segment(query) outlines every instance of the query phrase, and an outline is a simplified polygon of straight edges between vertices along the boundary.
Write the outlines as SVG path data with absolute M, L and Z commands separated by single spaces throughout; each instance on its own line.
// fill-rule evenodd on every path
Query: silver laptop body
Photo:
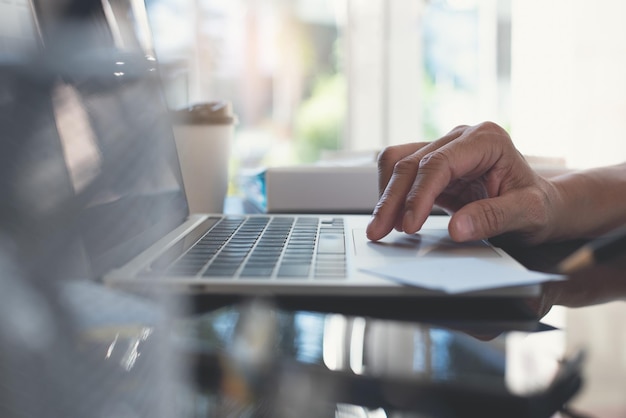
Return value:
M 287 215 L 206 215 L 196 214 L 134 259 L 103 276 L 106 284 L 139 290 L 146 287 L 158 286 L 195 293 L 253 295 L 366 295 L 373 296 L 442 295 L 441 292 L 407 286 L 367 273 L 362 270 L 410 260 L 439 260 L 443 263 L 463 263 L 469 258 L 477 258 L 517 268 L 524 268 L 502 250 L 485 241 L 459 244 L 452 241 L 447 232 L 448 216 L 431 216 L 418 234 L 410 235 L 394 232 L 379 242 L 369 242 L 364 235 L 369 216 L 359 215 L 298 214 Z M 539 286 L 513 286 L 463 294 L 468 297 L 479 296 L 532 296 L 538 294 Z M 433 274 L 426 268 L 421 270 L 416 262 L 415 276 Z M 238 230 L 244 237 L 237 239 Z

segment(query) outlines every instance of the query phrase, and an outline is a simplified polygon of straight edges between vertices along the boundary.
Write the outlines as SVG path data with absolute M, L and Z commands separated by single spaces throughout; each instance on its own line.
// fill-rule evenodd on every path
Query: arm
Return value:
M 555 224 L 550 238 L 555 240 L 597 236 L 625 223 L 626 223 L 626 164 L 611 166 L 576 172 L 557 177 L 551 180 L 558 191 L 560 198 L 555 206 L 555 211 L 561 214 Z
M 388 148 L 379 156 L 379 183 L 380 197 L 367 230 L 368 237 L 373 240 L 381 239 L 393 229 L 413 233 L 419 230 L 435 203 L 452 213 L 449 228 L 451 237 L 458 241 L 482 239 L 509 233 L 522 242 L 537 243 L 597 234 L 626 221 L 626 174 L 626 165 L 603 168 L 565 175 L 549 180 L 538 175 L 515 148 L 508 134 L 498 125 L 487 122 L 474 126 L 459 126 L 442 138 L 431 143 L 406 144 Z

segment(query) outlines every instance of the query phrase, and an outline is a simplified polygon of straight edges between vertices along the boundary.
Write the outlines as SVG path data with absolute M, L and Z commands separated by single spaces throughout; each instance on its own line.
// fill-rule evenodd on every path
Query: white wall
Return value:
M 421 131 L 421 107 L 420 88 L 422 76 L 421 39 L 419 22 L 421 3 L 413 0 L 352 0 L 347 3 L 346 31 L 348 63 L 347 73 L 349 94 L 348 103 L 348 127 L 346 148 L 354 150 L 378 149 L 390 144 L 424 140 L 416 137 Z
M 568 166 L 576 168 L 589 167 L 626 161 L 626 26 L 623 21 L 626 16 L 626 3 L 622 0 L 512 0 L 512 134 L 518 146 L 525 154 L 565 157 Z

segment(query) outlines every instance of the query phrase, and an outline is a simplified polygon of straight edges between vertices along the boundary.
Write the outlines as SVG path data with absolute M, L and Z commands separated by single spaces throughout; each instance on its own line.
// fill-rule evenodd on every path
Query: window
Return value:
M 512 7 L 512 117 L 511 121 L 515 140 L 524 153 L 563 157 L 570 167 L 583 168 L 626 161 L 626 51 L 626 26 L 621 22 L 626 13 L 626 3 L 621 0 L 599 0 L 592 2 L 580 0 L 557 0 L 548 2 L 539 0 L 512 0 Z
M 437 139 L 458 124 L 473 124 L 485 120 L 495 121 L 510 131 L 518 147 L 526 154 L 564 158 L 569 166 L 582 167 L 626 160 L 623 132 L 626 128 L 626 53 L 626 27 L 616 20 L 626 12 L 626 4 L 618 0 L 600 0 L 593 3 L 577 0 L 400 0 L 147 0 L 160 59 L 166 65 L 172 106 L 180 106 L 204 100 L 231 100 L 240 120 L 236 133 L 234 155 L 240 168 L 313 162 L 328 150 L 377 150 L 390 144 Z M 589 140 L 607 147 L 607 152 L 588 153 Z

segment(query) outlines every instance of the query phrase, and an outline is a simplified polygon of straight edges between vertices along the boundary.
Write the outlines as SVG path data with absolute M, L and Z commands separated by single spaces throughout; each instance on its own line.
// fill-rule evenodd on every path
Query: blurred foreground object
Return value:
M 184 378 L 168 342 L 168 315 L 172 313 L 170 301 L 149 302 L 136 300 L 101 287 L 96 281 L 100 270 L 119 260 L 120 254 L 132 252 L 132 243 L 119 250 L 106 245 L 121 233 L 138 233 L 142 225 L 139 219 L 111 230 L 97 212 L 125 201 L 123 192 L 137 186 L 125 180 L 130 169 L 140 173 L 145 165 L 153 165 L 160 155 L 157 131 L 164 125 L 149 119 L 146 105 L 154 105 L 141 87 L 158 84 L 155 58 L 117 39 L 123 22 L 117 20 L 108 1 L 44 1 L 33 4 L 27 1 L 10 5 L 13 20 L 0 31 L 5 49 L 0 49 L 0 124 L 2 131 L 0 145 L 0 336 L 0 408 L 2 417 L 169 417 L 174 415 L 174 397 Z M 153 213 L 170 212 L 172 199 L 157 199 L 157 192 L 134 208 L 149 208 Z M 117 16 L 133 16 L 139 3 L 114 2 Z M 153 153 L 144 154 L 144 141 L 152 141 Z M 124 346 L 123 362 L 111 359 Z M 82 283 L 85 287 L 68 291 L 68 286 Z M 143 235 L 156 227 L 144 223 Z M 128 157 L 122 166 L 117 157 L 122 153 Z M 94 124 L 97 115 L 110 123 Z M 122 95 L 121 86 L 135 94 Z

